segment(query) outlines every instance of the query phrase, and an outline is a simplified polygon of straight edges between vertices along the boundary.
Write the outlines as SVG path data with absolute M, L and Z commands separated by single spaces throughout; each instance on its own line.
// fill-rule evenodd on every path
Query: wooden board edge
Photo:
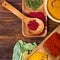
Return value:
M 28 55 L 25 59 L 25 60 L 29 60 L 27 59 L 31 57 L 30 56 L 40 48 L 41 44 L 43 44 L 53 33 L 59 31 L 60 27 L 60 25 L 53 31 L 51 31 L 53 32 L 49 34 L 46 38 L 47 39 L 42 40 L 44 41 L 42 42 L 33 50 L 31 54 Z

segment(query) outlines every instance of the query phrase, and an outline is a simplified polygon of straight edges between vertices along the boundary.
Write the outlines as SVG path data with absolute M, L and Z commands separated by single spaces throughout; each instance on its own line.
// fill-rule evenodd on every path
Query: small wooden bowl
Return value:
M 43 0 L 43 4 L 36 10 L 32 11 L 34 10 L 27 8 L 25 4 L 25 0 L 22 0 L 22 12 L 26 14 L 27 14 L 31 12 L 43 12 L 46 17 L 46 25 L 44 31 L 45 31 L 44 34 L 40 35 L 33 35 L 29 33 L 27 28 L 26 27 L 24 22 L 22 20 L 22 34 L 26 37 L 45 37 L 47 33 L 47 16 L 45 12 L 44 5 L 44 0 Z

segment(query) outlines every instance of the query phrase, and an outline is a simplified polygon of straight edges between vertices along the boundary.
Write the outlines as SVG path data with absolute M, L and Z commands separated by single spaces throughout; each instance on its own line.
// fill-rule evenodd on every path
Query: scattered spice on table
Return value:
M 47 49 L 52 55 L 56 57 L 60 55 L 60 33 L 56 32 L 49 38 L 48 38 L 44 45 L 45 45 L 45 49 L 46 47 Z
M 30 21 L 28 25 L 29 30 L 33 30 L 33 31 L 37 30 L 37 29 L 39 25 L 38 21 L 37 23 L 36 20 L 32 20 L 34 21 Z

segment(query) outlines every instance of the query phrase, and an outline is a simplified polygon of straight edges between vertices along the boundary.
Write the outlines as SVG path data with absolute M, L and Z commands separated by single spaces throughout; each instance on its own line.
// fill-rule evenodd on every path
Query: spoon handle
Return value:
M 5 0 L 2 4 L 2 6 L 9 10 L 10 11 L 14 14 L 25 22 L 27 22 L 28 18 L 28 17 L 23 14 L 18 10 L 6 1 Z

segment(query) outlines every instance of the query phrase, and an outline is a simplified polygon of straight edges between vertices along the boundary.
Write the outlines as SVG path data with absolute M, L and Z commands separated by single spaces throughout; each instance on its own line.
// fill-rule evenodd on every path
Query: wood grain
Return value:
M 3 8 L 1 4 L 3 3 L 0 1 L 0 60 L 11 60 L 12 59 L 13 49 L 13 48 L 15 44 L 18 40 L 22 39 L 23 41 L 30 42 L 37 41 L 35 42 L 40 43 L 43 39 L 47 37 L 47 36 L 43 38 L 25 38 L 22 34 L 22 22 L 13 14 L 9 11 L 7 9 Z M 48 18 L 48 23 L 47 21 L 48 25 L 48 34 L 47 35 L 51 33 L 51 31 L 53 31 L 58 25 L 58 24 L 52 21 Z M 21 11 L 21 0 L 7 0 L 7 1 L 17 8 L 17 9 Z

